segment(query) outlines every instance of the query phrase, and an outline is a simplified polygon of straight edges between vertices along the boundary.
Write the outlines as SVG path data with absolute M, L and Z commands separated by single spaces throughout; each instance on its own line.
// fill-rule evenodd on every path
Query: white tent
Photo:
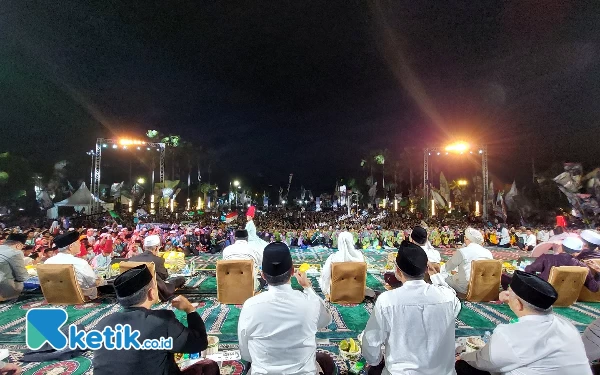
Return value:
M 84 208 L 86 213 L 90 213 L 91 207 L 92 202 L 100 203 L 103 207 L 107 204 L 98 198 L 94 197 L 84 182 L 75 193 L 68 198 L 62 201 L 55 203 L 55 206 L 62 207 L 74 207 L 75 210 L 79 212 Z

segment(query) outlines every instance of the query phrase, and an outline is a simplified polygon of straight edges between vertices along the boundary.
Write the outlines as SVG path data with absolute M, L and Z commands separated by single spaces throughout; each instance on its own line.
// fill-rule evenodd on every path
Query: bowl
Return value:
M 208 346 L 206 350 L 202 352 L 202 357 L 206 357 L 206 356 L 215 354 L 218 352 L 219 346 L 219 338 L 215 336 L 208 336 Z
M 466 343 L 466 352 L 471 352 L 476 351 L 484 347 L 485 343 L 481 338 L 477 336 L 475 336 L 467 338 Z
M 357 362 L 361 357 L 361 348 L 360 344 L 357 340 L 356 342 L 356 346 L 358 350 L 355 352 L 350 352 L 342 349 L 338 347 L 339 349 L 340 355 L 344 360 Z

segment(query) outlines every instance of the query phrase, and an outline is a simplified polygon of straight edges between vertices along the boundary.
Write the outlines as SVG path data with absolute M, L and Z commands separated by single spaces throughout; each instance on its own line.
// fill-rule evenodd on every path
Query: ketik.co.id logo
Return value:
M 117 324 L 114 328 L 109 326 L 105 327 L 102 331 L 94 330 L 87 331 L 79 330 L 75 324 L 69 325 L 68 338 L 61 330 L 68 317 L 67 313 L 64 309 L 56 308 L 39 309 L 34 308 L 29 310 L 26 315 L 26 345 L 33 350 L 37 350 L 47 343 L 56 350 L 62 350 L 68 346 L 70 350 L 79 349 L 97 350 L 103 347 L 109 350 L 137 349 L 146 350 L 172 350 L 172 338 L 147 339 L 140 343 L 139 338 L 140 332 L 132 329 L 130 325 Z

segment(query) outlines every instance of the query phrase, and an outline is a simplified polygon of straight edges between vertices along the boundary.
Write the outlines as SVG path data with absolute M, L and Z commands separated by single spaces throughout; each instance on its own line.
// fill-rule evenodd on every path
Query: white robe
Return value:
M 318 282 L 323 294 L 330 294 L 331 272 L 331 264 L 335 262 L 364 262 L 364 256 L 360 251 L 355 249 L 353 235 L 349 232 L 341 232 L 338 238 L 338 251 L 330 255 L 327 259 L 322 269 Z
M 94 300 L 97 296 L 97 288 L 96 284 L 97 276 L 91 266 L 83 259 L 79 258 L 67 253 L 60 253 L 44 261 L 44 264 L 72 264 L 74 267 L 75 275 L 78 283 L 82 290 L 84 296 L 89 297 Z
M 260 258 L 261 266 L 262 264 L 262 258 L 265 246 L 269 244 L 263 240 L 258 237 L 256 227 L 253 221 L 249 220 L 246 224 L 245 228 L 248 233 L 248 244 L 254 248 Z
M 477 369 L 501 375 L 543 375 L 547 374 L 568 375 L 588 375 L 592 374 L 581 337 L 576 328 L 569 322 L 553 313 L 546 315 L 529 315 L 519 318 L 518 322 L 510 324 L 500 324 L 495 328 L 488 344 L 478 351 L 462 354 L 461 358 Z
M 433 286 L 422 280 L 407 281 L 399 288 L 382 293 L 378 298 L 362 337 L 362 355 L 370 365 L 378 365 L 384 357 L 381 348 L 385 344 L 385 366 L 382 375 L 399 374 L 442 375 L 454 375 L 455 353 L 455 319 L 460 311 L 461 305 L 454 290 L 446 284 L 440 274 L 431 275 Z

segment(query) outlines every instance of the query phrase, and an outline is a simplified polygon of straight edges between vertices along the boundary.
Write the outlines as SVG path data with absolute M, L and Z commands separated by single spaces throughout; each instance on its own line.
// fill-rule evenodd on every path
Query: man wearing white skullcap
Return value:
M 471 264 L 473 260 L 493 259 L 492 253 L 483 247 L 484 238 L 480 231 L 470 227 L 465 230 L 465 247 L 458 249 L 446 264 L 442 265 L 441 273 L 447 276 L 446 282 L 459 293 L 465 294 L 467 293 L 471 270 Z M 453 275 L 449 273 L 458 267 L 458 272 Z
M 584 247 L 580 254 L 576 258 L 579 260 L 596 259 L 600 258 L 600 252 L 597 251 L 598 247 L 600 244 L 600 233 L 594 230 L 587 229 L 582 231 L 580 235 L 581 240 L 583 241 Z

